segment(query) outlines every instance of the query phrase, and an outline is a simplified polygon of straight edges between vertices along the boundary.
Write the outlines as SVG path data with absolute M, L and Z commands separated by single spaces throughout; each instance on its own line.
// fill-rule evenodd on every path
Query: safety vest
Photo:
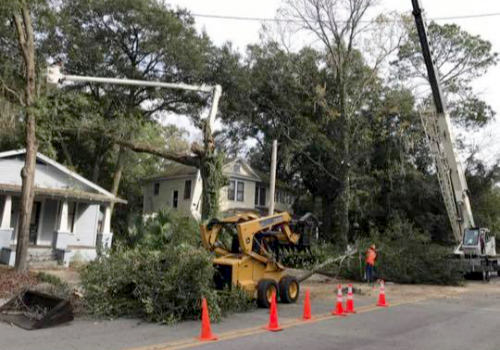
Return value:
M 367 251 L 366 256 L 366 263 L 372 266 L 374 266 L 377 255 L 375 250 L 371 248 L 370 247 Z

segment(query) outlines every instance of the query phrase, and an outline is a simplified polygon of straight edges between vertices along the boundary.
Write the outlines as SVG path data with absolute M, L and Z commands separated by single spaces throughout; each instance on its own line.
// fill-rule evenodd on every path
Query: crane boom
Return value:
M 412 0 L 413 13 L 425 63 L 432 92 L 436 113 L 424 114 L 422 117 L 425 131 L 429 140 L 431 150 L 435 158 L 439 182 L 454 236 L 457 241 L 461 242 L 465 229 L 475 228 L 474 221 L 469 199 L 466 179 L 454 147 L 454 137 L 451 126 L 450 118 L 448 113 L 438 70 L 434 63 L 427 33 L 426 24 L 420 0 Z

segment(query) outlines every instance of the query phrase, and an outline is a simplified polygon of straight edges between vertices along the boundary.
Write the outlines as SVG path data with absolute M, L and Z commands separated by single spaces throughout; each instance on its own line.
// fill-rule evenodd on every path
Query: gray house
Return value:
M 35 198 L 31 216 L 28 255 L 28 259 L 33 263 L 52 262 L 56 261 L 67 266 L 71 260 L 87 261 L 95 258 L 99 246 L 110 246 L 112 240 L 110 203 L 127 203 L 51 159 L 38 152 L 35 173 Z M 19 223 L 21 188 L 21 170 L 24 165 L 25 149 L 0 153 L 0 263 L 13 265 L 15 261 L 18 228 Z

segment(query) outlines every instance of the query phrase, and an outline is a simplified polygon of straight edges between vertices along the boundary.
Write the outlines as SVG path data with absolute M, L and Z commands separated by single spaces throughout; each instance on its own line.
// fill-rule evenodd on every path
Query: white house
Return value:
M 96 257 L 98 246 L 110 246 L 112 238 L 110 211 L 110 203 L 127 203 L 122 200 L 51 159 L 38 152 L 35 173 L 35 198 L 31 218 L 29 239 L 28 258 L 32 263 L 39 263 L 43 261 L 57 261 L 65 265 L 75 258 L 85 261 Z M 21 170 L 24 165 L 25 149 L 0 153 L 0 263 L 14 265 L 15 259 L 18 227 L 19 221 L 21 190 Z
M 191 215 L 197 219 L 201 218 L 201 205 L 202 183 L 200 172 L 197 168 L 176 164 L 172 164 L 169 169 L 160 175 L 151 177 L 143 180 L 143 214 L 151 214 L 165 208 L 172 208 Z M 220 202 L 220 210 L 226 216 L 236 212 L 251 211 L 267 215 L 270 198 L 269 193 L 269 176 L 251 168 L 243 159 L 236 159 L 224 164 L 223 171 L 228 180 L 228 185 L 221 189 Z M 292 205 L 295 199 L 292 188 L 277 180 L 275 198 L 275 211 L 292 211 Z

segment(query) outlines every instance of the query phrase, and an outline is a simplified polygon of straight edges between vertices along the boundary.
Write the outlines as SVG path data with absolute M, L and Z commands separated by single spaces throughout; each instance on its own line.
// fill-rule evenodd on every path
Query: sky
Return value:
M 464 19 L 444 20 L 439 20 L 438 23 L 456 23 L 473 35 L 478 35 L 491 42 L 494 51 L 500 52 L 500 0 L 421 0 L 428 19 L 437 18 L 476 15 L 498 12 L 499 16 Z M 283 5 L 282 0 L 169 0 L 170 6 L 188 9 L 193 15 L 210 15 L 263 18 L 274 18 L 278 9 Z M 195 16 L 197 29 L 206 31 L 216 45 L 221 45 L 229 41 L 238 49 L 243 52 L 248 44 L 260 43 L 260 30 L 263 22 L 257 21 L 249 21 L 218 19 Z M 478 144 L 483 151 L 479 154 L 483 160 L 490 162 L 500 155 L 500 116 L 497 116 L 493 122 L 480 132 L 464 134 L 464 130 L 454 130 L 468 138 L 470 144 Z M 486 102 L 490 104 L 496 112 L 500 114 L 500 65 L 490 69 L 486 75 L 475 82 L 474 88 Z M 395 11 L 403 13 L 410 13 L 412 8 L 411 0 L 379 0 L 379 5 L 372 13 L 383 13 Z M 186 121 L 178 120 L 177 122 L 191 130 Z

